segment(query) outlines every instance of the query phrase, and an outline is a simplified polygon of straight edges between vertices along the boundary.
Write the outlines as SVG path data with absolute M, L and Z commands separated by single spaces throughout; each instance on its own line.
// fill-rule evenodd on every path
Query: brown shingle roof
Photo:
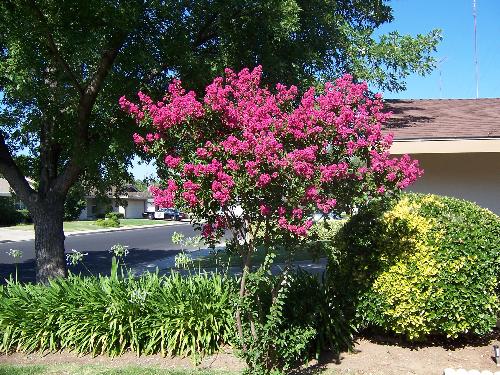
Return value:
M 389 100 L 385 102 L 387 111 L 393 112 L 393 116 L 385 126 L 385 132 L 393 133 L 395 139 L 460 138 L 500 138 L 500 97 L 491 99 L 434 99 L 406 100 Z

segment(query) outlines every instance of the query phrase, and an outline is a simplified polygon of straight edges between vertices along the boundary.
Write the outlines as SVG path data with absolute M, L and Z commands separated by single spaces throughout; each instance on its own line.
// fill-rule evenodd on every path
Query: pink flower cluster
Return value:
M 210 237 L 235 224 L 222 218 L 221 213 L 230 216 L 234 207 L 242 206 L 245 219 L 270 221 L 275 227 L 298 236 L 305 236 L 312 223 L 308 218 L 316 211 L 327 213 L 337 209 L 339 197 L 345 197 L 346 188 L 354 194 L 370 193 L 374 196 L 405 188 L 422 174 L 417 162 L 406 156 L 399 158 L 390 157 L 389 151 L 393 137 L 382 134 L 382 125 L 391 114 L 383 112 L 383 103 L 380 95 L 370 96 L 365 83 L 354 83 L 351 76 L 346 75 L 331 83 L 326 83 L 324 91 L 318 92 L 312 87 L 300 97 L 297 88 L 277 84 L 274 93 L 261 85 L 262 70 L 260 66 L 252 70 L 246 69 L 236 73 L 227 68 L 224 77 L 218 77 L 207 87 L 205 97 L 199 101 L 193 92 L 186 92 L 179 81 L 173 81 L 162 101 L 155 103 L 145 94 L 139 92 L 139 105 L 120 97 L 120 107 L 147 129 L 147 135 L 134 134 L 134 140 L 139 146 L 150 150 L 152 145 L 162 141 L 164 163 L 171 177 L 165 189 L 150 188 L 157 204 L 170 207 L 175 203 L 190 207 L 197 217 L 206 221 L 202 229 L 203 236 Z

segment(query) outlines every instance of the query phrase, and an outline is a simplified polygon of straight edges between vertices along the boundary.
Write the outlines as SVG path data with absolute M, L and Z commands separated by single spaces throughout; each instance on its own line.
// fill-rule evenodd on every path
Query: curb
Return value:
M 138 226 L 128 226 L 124 227 L 112 228 L 94 229 L 86 231 L 77 231 L 65 233 L 65 237 L 77 236 L 81 236 L 90 234 L 103 233 L 114 232 L 135 230 L 142 229 L 148 229 L 158 227 L 172 226 L 176 226 L 182 224 L 188 224 L 190 221 L 173 221 L 159 224 L 155 224 Z M 34 240 L 34 235 L 32 238 L 28 238 L 16 240 L 0 240 L 0 244 L 21 242 L 32 241 Z
M 148 229 L 157 227 L 174 226 L 182 224 L 187 224 L 190 222 L 184 221 L 175 221 L 159 224 L 146 225 L 140 226 L 130 226 L 114 228 L 110 228 L 100 229 L 85 231 L 77 231 L 65 233 L 65 237 L 85 235 L 89 234 L 102 233 L 112 232 L 127 231 L 141 229 Z

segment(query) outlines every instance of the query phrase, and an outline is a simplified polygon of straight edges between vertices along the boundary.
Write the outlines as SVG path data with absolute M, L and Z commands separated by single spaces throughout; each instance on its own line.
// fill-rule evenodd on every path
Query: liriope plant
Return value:
M 128 277 L 88 277 L 72 276 L 52 281 L 47 285 L 24 285 L 13 282 L 0 288 L 0 351 L 51 351 L 66 349 L 83 354 L 106 354 L 115 356 L 131 350 L 139 354 L 154 354 L 190 356 L 196 361 L 205 355 L 211 354 L 230 341 L 234 327 L 232 298 L 235 292 L 234 281 L 226 276 L 207 274 L 184 276 L 174 273 L 165 277 L 154 274 L 146 274 L 138 278 Z

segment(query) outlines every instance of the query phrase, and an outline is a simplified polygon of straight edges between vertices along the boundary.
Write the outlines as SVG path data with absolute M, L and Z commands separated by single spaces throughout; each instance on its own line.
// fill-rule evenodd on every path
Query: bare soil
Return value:
M 413 346 L 394 341 L 359 338 L 355 346 L 355 350 L 351 353 L 342 353 L 339 358 L 326 355 L 318 361 L 313 361 L 307 366 L 297 371 L 298 374 L 314 374 L 318 373 L 333 374 L 366 375 L 396 375 L 404 374 L 441 375 L 446 367 L 457 368 L 496 371 L 500 370 L 494 363 L 492 346 L 499 343 L 500 335 L 496 334 L 477 342 L 436 343 L 428 346 Z M 6 355 L 0 355 L 0 363 L 21 364 L 42 364 L 50 365 L 63 364 L 100 365 L 108 367 L 119 367 L 131 365 L 138 366 L 148 366 L 169 369 L 192 369 L 196 367 L 189 358 L 164 358 L 159 355 L 138 357 L 133 353 L 128 353 L 116 358 L 112 358 L 105 356 L 79 356 L 70 352 L 64 351 L 56 353 L 35 353 L 31 354 L 17 353 Z M 239 372 L 245 368 L 244 362 L 233 354 L 230 348 L 223 352 L 213 356 L 205 358 L 197 368 L 204 369 L 225 370 Z
M 491 337 L 485 341 L 464 345 L 459 344 L 439 346 L 404 346 L 396 343 L 359 339 L 353 353 L 341 353 L 339 364 L 333 358 L 325 363 L 319 362 L 316 367 L 337 371 L 341 374 L 372 375 L 398 375 L 403 374 L 442 375 L 445 368 L 463 368 L 467 370 L 475 369 L 480 371 L 487 370 L 494 372 L 500 370 L 494 362 L 492 346 L 498 344 L 498 337 Z

